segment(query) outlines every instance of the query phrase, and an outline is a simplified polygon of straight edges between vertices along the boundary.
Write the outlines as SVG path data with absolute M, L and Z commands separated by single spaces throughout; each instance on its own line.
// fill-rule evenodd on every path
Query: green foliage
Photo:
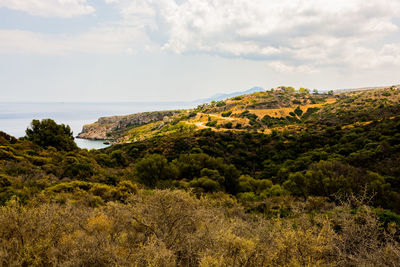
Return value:
M 164 156 L 157 154 L 153 154 L 147 156 L 143 158 L 135 164 L 135 176 L 139 182 L 143 184 L 151 187 L 155 187 L 159 181 L 164 180 L 172 179 L 177 177 L 177 169 L 173 164 L 169 164 L 167 160 Z
M 299 105 L 294 111 L 294 112 L 298 117 L 302 117 L 300 116 L 304 113 L 303 112 L 300 107 Z
M 232 113 L 232 111 L 229 111 L 221 113 L 221 116 L 224 117 L 229 117 Z
M 319 196 L 334 197 L 335 194 L 340 195 L 360 194 L 364 190 L 368 190 L 368 192 L 374 192 L 379 194 L 379 198 L 384 198 L 387 185 L 383 177 L 375 173 L 364 171 L 346 164 L 334 161 L 321 161 L 311 165 L 306 172 L 297 172 L 289 175 L 289 179 L 284 184 L 285 186 L 292 194 L 306 197 L 310 195 Z
M 309 94 L 310 92 L 310 90 L 306 88 L 301 87 L 300 89 L 299 87 L 299 92 L 305 94 Z
M 0 132 L 0 145 L 14 144 L 18 141 L 17 140 L 16 138 L 5 133 L 1 131 Z
M 248 119 L 249 119 L 249 124 L 254 127 L 256 128 L 260 127 L 260 125 L 258 121 L 258 116 L 255 114 L 251 113 L 247 110 L 245 110 L 245 111 L 241 113 L 241 117 L 242 116 Z
M 211 121 L 210 121 L 206 123 L 206 126 L 213 127 L 215 127 L 217 125 L 217 121 L 215 120 Z
M 210 129 L 198 131 L 179 130 L 180 122 L 167 127 L 175 127 L 173 132 L 130 144 L 119 144 L 103 150 L 89 151 L 76 149 L 71 151 L 59 150 L 53 147 L 40 147 L 28 140 L 17 140 L 2 133 L 0 149 L 0 173 L 8 184 L 1 193 L 2 204 L 18 195 L 24 203 L 34 198 L 45 188 L 62 182 L 79 181 L 115 186 L 123 180 L 134 180 L 149 188 L 167 188 L 171 187 L 186 188 L 192 187 L 195 192 L 225 192 L 242 199 L 257 199 L 253 201 L 263 201 L 275 196 L 291 196 L 307 198 L 319 196 L 327 197 L 330 202 L 340 195 L 360 194 L 365 191 L 374 196 L 371 204 L 396 212 L 400 211 L 400 184 L 399 180 L 400 168 L 397 163 L 400 158 L 400 136 L 398 132 L 400 128 L 400 118 L 393 116 L 397 109 L 387 104 L 383 109 L 373 110 L 362 120 L 385 114 L 386 119 L 371 121 L 362 125 L 346 125 L 352 113 L 339 109 L 339 105 L 352 105 L 359 100 L 356 96 L 338 97 L 338 104 L 328 104 L 319 108 L 309 108 L 303 115 L 299 107 L 290 116 L 278 118 L 266 116 L 261 120 L 246 110 L 239 117 L 248 118 L 251 125 L 256 129 L 260 123 L 269 127 L 298 124 L 298 129 L 291 126 L 273 129 L 271 134 L 264 134 L 254 131 L 221 131 L 215 132 Z M 278 91 L 273 94 L 281 95 L 289 106 L 293 98 L 300 95 L 287 92 Z M 228 122 L 219 126 L 229 128 L 234 127 Z M 91 193 L 95 204 L 98 196 Z M 337 110 L 337 118 L 329 117 Z M 250 210 L 266 210 L 258 206 Z M 335 107 L 328 116 L 327 109 Z M 393 96 L 389 96 L 387 102 L 392 101 Z M 364 104 L 357 105 L 364 110 Z M 314 95 L 306 97 L 320 98 Z M 321 122 L 315 120 L 321 116 Z
M 226 122 L 228 123 L 224 124 L 224 127 L 228 129 L 231 129 L 232 127 L 232 122 Z
M 378 209 L 375 211 L 379 219 L 383 224 L 386 227 L 393 223 L 399 227 L 400 227 L 400 215 L 393 212 L 389 210 L 382 209 Z
M 188 118 L 192 118 L 196 116 L 198 114 L 195 112 L 190 112 L 188 116 Z
M 57 201 L 60 202 L 66 201 L 66 199 L 76 198 L 79 199 L 86 198 L 88 202 L 84 204 L 90 206 L 97 206 L 109 201 L 120 201 L 124 202 L 133 194 L 137 193 L 138 189 L 136 185 L 129 181 L 122 181 L 116 186 L 111 186 L 103 184 L 80 181 L 73 181 L 71 182 L 61 183 L 47 188 L 44 193 L 47 198 L 53 198 Z
M 273 184 L 271 180 L 265 179 L 257 180 L 248 175 L 241 175 L 238 180 L 239 183 L 238 188 L 239 192 L 252 192 L 260 194 L 262 192 L 272 187 Z
M 287 118 L 281 117 L 272 117 L 268 115 L 266 115 L 262 118 L 261 122 L 267 126 L 267 127 L 271 127 L 277 125 L 286 125 L 290 123 L 291 119 L 290 117 L 285 117 Z M 291 116 L 295 115 L 294 112 Z
M 303 113 L 302 119 L 305 119 L 311 116 L 311 114 L 312 114 L 318 111 L 320 109 L 317 107 L 313 107 L 315 108 L 308 108 L 304 114 Z
M 26 131 L 26 139 L 31 141 L 36 144 L 42 147 L 47 147 L 51 146 L 59 150 L 71 151 L 77 149 L 77 147 L 74 141 L 73 133 L 68 125 L 67 126 L 63 124 L 59 125 L 51 119 L 44 119 L 40 121 L 38 120 L 33 120 L 30 127 Z
M 94 174 L 94 170 L 93 166 L 91 162 L 88 162 L 72 156 L 68 156 L 64 158 L 62 162 L 61 161 L 62 166 L 65 166 L 62 176 L 65 177 L 73 178 L 81 180 L 86 180 Z
M 223 101 L 218 101 L 216 104 L 217 107 L 221 107 L 226 105 L 227 104 Z
M 116 165 L 125 166 L 127 165 L 127 161 L 125 157 L 124 152 L 121 150 L 115 150 L 111 152 L 110 157 L 111 159 Z
M 279 86 L 279 88 L 285 92 L 292 92 L 290 93 L 295 92 L 295 88 L 290 86 L 289 87 L 283 86 Z
M 219 183 L 216 181 L 207 177 L 203 177 L 199 178 L 196 178 L 191 181 L 190 181 L 189 185 L 192 187 L 196 188 L 201 189 L 202 192 L 215 192 L 219 190 L 220 190 L 221 187 Z

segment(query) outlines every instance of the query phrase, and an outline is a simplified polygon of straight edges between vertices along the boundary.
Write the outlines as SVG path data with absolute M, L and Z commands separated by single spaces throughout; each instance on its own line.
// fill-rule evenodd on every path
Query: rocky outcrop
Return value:
M 158 121 L 169 121 L 171 117 L 181 112 L 173 109 L 172 111 L 164 111 L 146 112 L 122 116 L 100 117 L 98 121 L 92 124 L 84 125 L 81 132 L 77 137 L 80 138 L 96 140 L 112 140 L 118 137 L 118 133 L 128 129 L 135 126 L 139 126 L 153 122 Z
M 91 139 L 94 140 L 106 140 L 110 139 L 111 135 L 107 133 L 111 133 L 115 126 L 111 125 L 102 125 L 97 122 L 96 123 L 85 125 L 83 127 L 81 133 L 78 134 L 77 138 Z

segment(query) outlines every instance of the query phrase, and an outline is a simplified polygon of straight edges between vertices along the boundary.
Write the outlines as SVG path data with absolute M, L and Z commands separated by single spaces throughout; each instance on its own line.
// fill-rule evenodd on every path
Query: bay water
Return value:
M 83 125 L 95 122 L 99 117 L 119 115 L 125 115 L 142 112 L 151 111 L 168 110 L 194 108 L 196 104 L 192 102 L 129 102 L 117 103 L 113 102 L 107 103 L 81 103 L 59 102 L 45 102 L 41 103 L 35 102 L 0 102 L 0 130 L 17 138 L 25 136 L 25 130 L 29 127 L 32 120 L 36 119 L 40 120 L 49 118 L 54 120 L 58 123 L 62 123 L 70 126 L 75 137 L 81 131 Z M 102 140 L 89 140 L 76 138 L 75 141 L 80 148 L 97 149 L 106 147 Z

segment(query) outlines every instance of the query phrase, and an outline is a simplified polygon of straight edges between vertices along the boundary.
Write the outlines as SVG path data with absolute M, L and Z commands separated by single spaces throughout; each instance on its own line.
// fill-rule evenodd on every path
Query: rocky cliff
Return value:
M 168 121 L 173 116 L 181 112 L 177 110 L 173 110 L 171 111 L 164 111 L 146 112 L 122 116 L 118 116 L 104 117 L 99 118 L 97 122 L 83 126 L 81 133 L 79 133 L 77 137 L 80 138 L 96 140 L 114 140 L 118 137 L 120 133 L 133 127 L 142 125 L 157 121 Z

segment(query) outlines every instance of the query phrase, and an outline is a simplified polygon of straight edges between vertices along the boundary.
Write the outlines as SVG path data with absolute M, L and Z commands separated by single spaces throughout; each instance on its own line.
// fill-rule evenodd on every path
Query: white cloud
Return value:
M 0 8 L 3 7 L 15 10 L 26 12 L 30 14 L 30 15 L 48 17 L 63 17 L 67 18 L 75 16 L 84 15 L 90 14 L 95 12 L 94 7 L 88 4 L 86 0 L 0 0 Z
M 294 72 L 301 73 L 305 73 L 309 74 L 312 73 L 316 73 L 319 71 L 317 70 L 305 65 L 294 66 L 288 65 L 280 61 L 272 61 L 268 63 L 268 66 L 278 72 L 291 73 L 296 73 Z
M 135 27 L 102 27 L 80 35 L 51 35 L 18 30 L 0 30 L 0 51 L 4 53 L 28 53 L 51 54 L 64 54 L 76 52 L 89 53 L 120 53 L 133 54 L 138 49 L 151 45 L 144 33 Z
M 135 53 L 142 48 L 151 50 L 155 47 L 173 53 L 202 53 L 215 54 L 225 57 L 240 57 L 249 59 L 266 61 L 269 67 L 282 72 L 312 72 L 323 67 L 351 68 L 371 69 L 388 65 L 400 65 L 400 45 L 387 41 L 394 36 L 399 36 L 399 26 L 393 21 L 400 18 L 400 0 L 217 0 L 103 0 L 121 13 L 121 22 L 111 25 L 104 23 L 100 28 L 75 36 L 52 36 L 20 31 L 0 31 L 0 49 L 58 53 L 74 51 Z M 94 12 L 93 8 L 84 0 L 20 0 L 8 1 L 0 0 L 0 6 L 26 11 L 32 14 L 67 16 Z
M 243 57 L 252 59 L 272 61 L 270 65 L 282 69 L 289 69 L 281 66 L 292 66 L 291 70 L 302 70 L 313 69 L 317 66 L 351 65 L 366 68 L 377 66 L 384 61 L 378 58 L 384 55 L 380 52 L 385 46 L 384 38 L 400 33 L 398 27 L 392 20 L 400 16 L 400 2 L 396 0 L 278 0 L 218 0 L 186 0 L 179 4 L 173 0 L 135 0 L 131 1 L 125 0 L 120 6 L 123 13 L 133 9 L 136 15 L 144 15 L 152 17 L 156 25 L 152 34 L 165 36 L 158 42 L 164 50 L 176 53 L 208 53 L 231 57 Z M 389 61 L 393 64 L 398 64 L 397 57 L 385 56 L 385 61 Z M 375 62 L 368 62 L 369 58 Z M 128 2 L 133 8 L 129 8 Z

